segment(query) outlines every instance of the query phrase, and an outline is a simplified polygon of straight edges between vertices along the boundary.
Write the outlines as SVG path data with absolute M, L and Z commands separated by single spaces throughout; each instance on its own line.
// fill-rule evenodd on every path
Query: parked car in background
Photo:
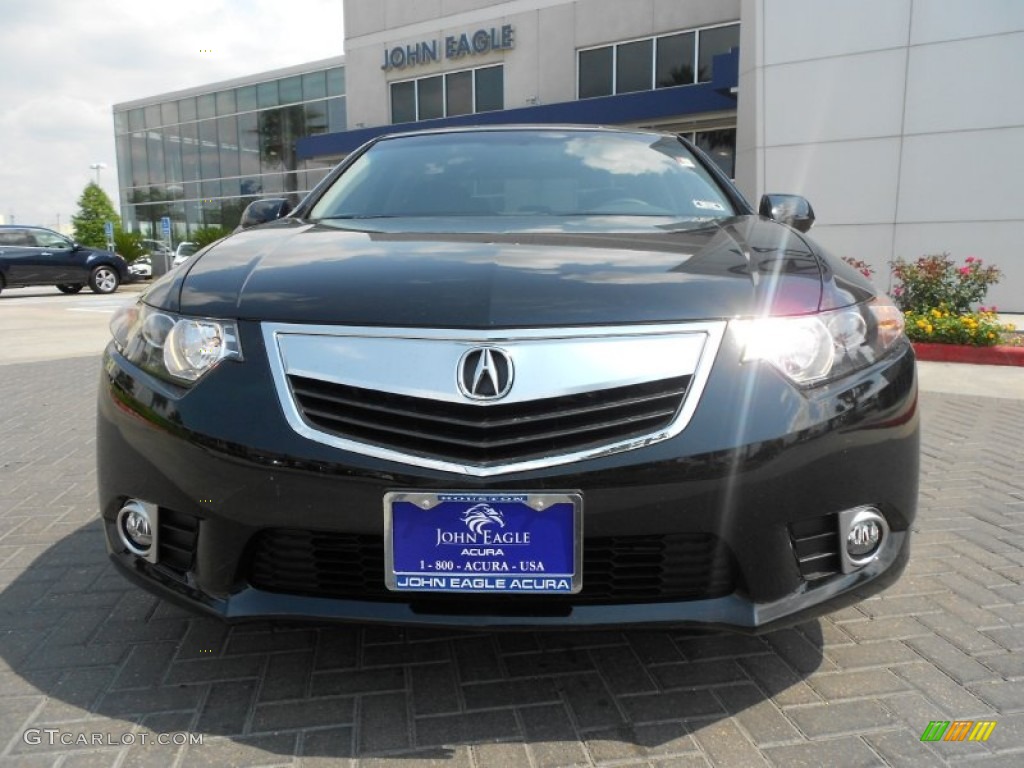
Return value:
M 0 229 L 0 291 L 4 288 L 43 285 L 53 285 L 66 294 L 78 293 L 86 284 L 95 293 L 113 293 L 129 276 L 128 263 L 119 255 L 105 250 L 86 247 L 57 232 L 40 227 L 3 225 Z
M 308 618 L 469 627 L 568 627 L 663 624 L 762 632 L 844 607 L 892 585 L 907 564 L 918 495 L 919 423 L 914 355 L 898 308 L 863 276 L 805 236 L 814 216 L 808 201 L 795 195 L 765 195 L 757 213 L 712 161 L 689 142 L 670 134 L 554 126 L 448 130 L 381 137 L 356 150 L 288 216 L 274 202 L 251 205 L 242 219 L 255 225 L 210 245 L 114 315 L 99 388 L 97 434 L 99 500 L 108 553 L 121 572 L 148 589 L 226 619 Z
M 143 256 L 130 263 L 128 267 L 130 273 L 137 278 L 142 279 L 148 279 L 152 277 L 152 264 L 149 256 Z
M 143 239 L 141 242 L 146 251 L 151 254 L 171 254 L 171 249 L 165 242 L 152 239 Z
M 183 263 L 192 255 L 196 252 L 197 247 L 194 243 L 185 241 L 179 244 L 176 250 L 174 258 L 171 266 L 176 267 Z

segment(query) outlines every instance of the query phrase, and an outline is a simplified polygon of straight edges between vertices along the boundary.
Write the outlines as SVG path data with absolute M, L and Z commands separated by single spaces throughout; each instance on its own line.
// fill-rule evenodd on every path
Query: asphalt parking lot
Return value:
M 108 566 L 95 509 L 94 404 L 106 321 L 131 294 L 66 296 L 44 291 L 5 291 L 0 298 L 0 618 L 0 766 L 360 765 L 443 766 L 845 766 L 970 764 L 1013 767 L 1024 764 L 1024 387 L 1020 372 L 926 366 L 921 404 L 924 425 L 922 493 L 910 564 L 901 582 L 881 596 L 813 622 L 757 638 L 658 631 L 563 633 L 470 633 L 309 624 L 250 624 L 231 627 L 193 616 L 130 585 Z M 988 741 L 923 742 L 919 739 L 931 721 L 996 721 Z M 961 379 L 964 391 L 1018 395 L 1014 398 L 949 393 Z

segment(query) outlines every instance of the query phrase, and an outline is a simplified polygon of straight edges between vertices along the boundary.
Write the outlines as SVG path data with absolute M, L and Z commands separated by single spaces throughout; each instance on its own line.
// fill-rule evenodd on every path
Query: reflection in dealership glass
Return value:
M 201 250 L 113 317 L 100 386 L 97 446 L 101 511 L 110 557 L 119 570 L 152 591 L 225 619 L 309 617 L 350 621 L 482 627 L 667 624 L 761 632 L 826 613 L 878 592 L 896 580 L 907 562 L 918 487 L 918 414 L 914 360 L 898 310 L 863 277 L 805 236 L 815 212 L 799 195 L 766 194 L 757 214 L 715 163 L 685 138 L 657 133 L 564 127 L 497 127 L 412 133 L 378 138 L 353 153 L 290 214 L 274 199 L 250 206 L 240 231 Z

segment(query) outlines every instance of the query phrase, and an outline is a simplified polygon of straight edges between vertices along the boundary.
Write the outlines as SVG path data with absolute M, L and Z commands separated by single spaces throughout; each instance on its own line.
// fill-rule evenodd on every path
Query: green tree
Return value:
M 103 248 L 107 245 L 104 230 L 104 223 L 111 220 L 116 228 L 120 227 L 120 218 L 116 212 L 109 198 L 101 188 L 93 182 L 88 182 L 78 202 L 78 212 L 72 216 L 72 222 L 74 229 L 74 238 L 83 245 L 95 248 Z
M 230 234 L 230 230 L 222 227 L 214 226 L 209 226 L 198 228 L 191 233 L 191 242 L 195 243 L 197 250 Z

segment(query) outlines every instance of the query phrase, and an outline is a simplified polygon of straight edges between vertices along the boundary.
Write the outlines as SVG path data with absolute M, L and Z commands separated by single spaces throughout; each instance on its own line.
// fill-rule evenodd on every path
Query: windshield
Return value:
M 459 132 L 393 138 L 380 141 L 358 158 L 332 185 L 310 211 L 310 219 L 352 219 L 406 217 L 542 217 L 617 216 L 707 220 L 736 214 L 727 196 L 687 149 L 675 137 L 594 131 L 514 130 L 507 131 Z

